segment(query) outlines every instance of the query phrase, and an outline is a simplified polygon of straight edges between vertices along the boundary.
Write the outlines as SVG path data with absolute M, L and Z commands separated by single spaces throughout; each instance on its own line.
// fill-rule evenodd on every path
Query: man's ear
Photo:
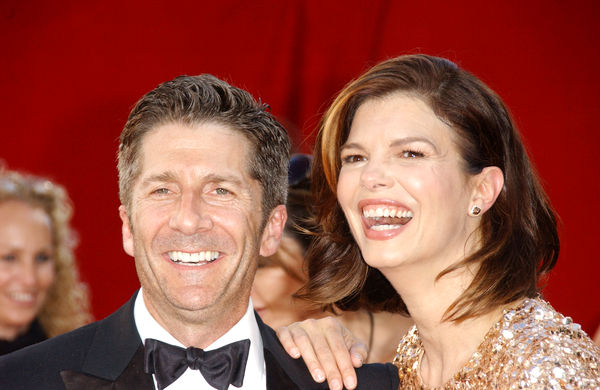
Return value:
M 267 221 L 262 235 L 260 249 L 260 255 L 264 257 L 273 255 L 278 249 L 287 218 L 287 211 L 285 205 L 278 205 L 272 211 Z
M 129 219 L 126 208 L 123 204 L 119 208 L 119 214 L 122 221 L 122 233 L 123 247 L 126 253 L 130 255 L 130 256 L 134 256 L 134 245 L 132 231 Z
M 502 170 L 494 165 L 489 167 L 486 167 L 474 178 L 475 182 L 475 186 L 473 190 L 473 194 L 469 210 L 468 211 L 472 216 L 476 216 L 487 211 L 488 209 L 492 207 L 504 186 L 504 176 Z M 474 207 L 479 208 L 479 211 L 473 209 Z

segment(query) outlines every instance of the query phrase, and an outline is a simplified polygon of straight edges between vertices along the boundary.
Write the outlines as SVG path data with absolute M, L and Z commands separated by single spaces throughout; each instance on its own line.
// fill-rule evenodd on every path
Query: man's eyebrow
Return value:
M 148 185 L 154 183 L 173 182 L 178 180 L 176 174 L 172 171 L 167 171 L 151 175 L 143 180 L 142 185 Z M 235 185 L 241 186 L 243 182 L 240 178 L 234 175 L 209 174 L 202 179 L 206 182 L 221 183 L 231 183 Z
M 170 182 L 175 181 L 176 176 L 174 172 L 170 171 L 167 171 L 151 175 L 144 179 L 142 183 L 142 185 L 146 185 L 157 182 Z
M 234 175 L 233 175 L 210 174 L 206 176 L 204 180 L 208 182 L 219 183 L 230 183 L 236 185 L 241 186 L 243 182 L 240 178 Z

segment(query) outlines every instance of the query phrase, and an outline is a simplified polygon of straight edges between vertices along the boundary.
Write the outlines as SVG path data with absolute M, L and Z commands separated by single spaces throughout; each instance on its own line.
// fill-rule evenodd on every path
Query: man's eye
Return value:
M 402 157 L 407 158 L 415 158 L 424 157 L 424 153 L 418 151 L 410 150 L 406 150 L 402 152 Z
M 224 188 L 217 188 L 215 191 L 217 195 L 228 195 L 232 193 L 228 190 Z
M 350 155 L 342 157 L 342 163 L 354 163 L 367 160 L 366 159 L 366 157 L 359 155 Z
M 151 192 L 154 194 L 160 195 L 164 195 L 169 193 L 169 190 L 166 188 L 159 188 Z

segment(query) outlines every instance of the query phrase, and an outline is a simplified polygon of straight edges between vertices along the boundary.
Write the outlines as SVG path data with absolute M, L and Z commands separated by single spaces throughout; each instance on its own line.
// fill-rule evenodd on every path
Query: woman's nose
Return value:
M 22 261 L 20 266 L 18 272 L 17 278 L 23 286 L 30 288 L 36 286 L 38 278 L 36 264 L 35 259 L 31 258 L 29 259 L 25 259 L 25 261 Z
M 389 170 L 386 165 L 380 162 L 373 161 L 369 161 L 364 167 L 360 177 L 362 186 L 370 190 L 376 190 L 380 188 L 388 188 L 393 184 L 393 180 L 389 174 Z

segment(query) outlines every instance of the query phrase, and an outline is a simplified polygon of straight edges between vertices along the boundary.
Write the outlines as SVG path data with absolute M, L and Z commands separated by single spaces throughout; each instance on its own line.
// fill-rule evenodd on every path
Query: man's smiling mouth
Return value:
M 207 251 L 195 252 L 169 251 L 168 255 L 171 261 L 178 264 L 191 265 L 201 265 L 209 263 L 215 261 L 219 256 L 219 251 Z

